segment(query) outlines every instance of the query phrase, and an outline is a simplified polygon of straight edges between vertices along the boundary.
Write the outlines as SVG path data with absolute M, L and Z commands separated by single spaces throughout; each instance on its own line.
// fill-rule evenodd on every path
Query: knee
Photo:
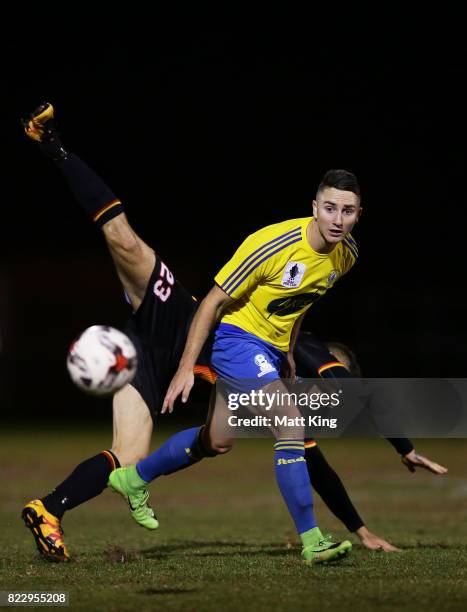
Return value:
M 227 453 L 232 450 L 233 446 L 233 441 L 224 439 L 218 439 L 220 440 L 213 439 L 215 440 L 210 441 L 210 450 L 217 455 L 222 455 Z

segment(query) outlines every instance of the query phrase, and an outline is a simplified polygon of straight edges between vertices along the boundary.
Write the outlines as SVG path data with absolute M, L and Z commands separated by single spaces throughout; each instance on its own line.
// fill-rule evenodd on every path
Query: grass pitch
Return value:
M 322 446 L 329 460 L 341 475 L 368 527 L 404 549 L 400 554 L 370 553 L 356 543 L 350 557 L 335 566 L 305 567 L 300 560 L 298 540 L 274 482 L 271 440 L 241 440 L 230 455 L 202 462 L 188 470 L 161 479 L 151 488 L 152 500 L 162 526 L 156 532 L 147 532 L 133 523 L 121 498 L 110 492 L 67 514 L 64 521 L 66 539 L 74 562 L 60 565 L 47 564 L 38 557 L 31 535 L 19 518 L 23 503 L 44 494 L 60 482 L 77 462 L 109 445 L 110 427 L 92 432 L 78 429 L 29 431 L 9 427 L 0 432 L 1 503 L 0 508 L 0 590 L 29 591 L 65 590 L 70 593 L 71 610 L 156 610 L 211 611 L 264 610 L 419 610 L 426 609 L 463 610 L 467 609 L 467 440 L 417 441 L 417 449 L 450 468 L 449 476 L 442 478 L 420 472 L 413 475 L 404 469 L 394 451 L 382 440 L 323 441 Z M 349 534 L 316 498 L 316 509 L 321 529 L 341 539 Z M 156 443 L 168 436 L 168 432 L 156 437 Z

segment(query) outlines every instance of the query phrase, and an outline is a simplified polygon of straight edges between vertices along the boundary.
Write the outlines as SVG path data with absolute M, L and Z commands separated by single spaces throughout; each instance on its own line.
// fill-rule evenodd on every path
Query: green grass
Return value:
M 66 515 L 64 522 L 67 542 L 74 560 L 71 564 L 50 565 L 38 558 L 31 536 L 18 518 L 23 503 L 52 489 L 79 460 L 109 445 L 108 430 L 26 431 L 11 429 L 0 432 L 1 520 L 0 590 L 68 590 L 73 610 L 161 610 L 206 611 L 315 609 L 320 610 L 420 610 L 425 609 L 466 610 L 467 604 L 467 479 L 465 471 L 467 441 L 419 441 L 417 448 L 450 468 L 449 477 L 437 478 L 426 473 L 410 474 L 403 468 L 393 450 L 383 441 L 324 441 L 322 447 L 349 487 L 352 497 L 371 529 L 405 549 L 399 554 L 370 553 L 356 544 L 351 556 L 336 566 L 305 567 L 300 560 L 298 539 L 274 483 L 270 440 L 242 440 L 233 452 L 158 481 L 150 491 L 162 527 L 155 532 L 146 532 L 132 522 L 121 499 L 107 490 L 101 497 Z M 343 538 L 347 532 L 317 499 L 317 513 L 322 530 Z

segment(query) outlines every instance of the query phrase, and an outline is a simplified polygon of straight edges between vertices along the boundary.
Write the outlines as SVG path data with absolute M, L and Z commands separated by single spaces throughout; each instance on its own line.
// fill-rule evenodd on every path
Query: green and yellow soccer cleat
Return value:
M 301 553 L 305 563 L 309 565 L 337 561 L 349 554 L 352 548 L 351 542 L 347 540 L 337 543 L 332 542 L 331 536 L 327 535 L 315 545 L 304 547 Z
M 45 559 L 55 562 L 66 562 L 71 560 L 63 539 L 63 531 L 60 524 L 60 520 L 46 510 L 41 500 L 33 500 L 24 507 L 21 515 L 26 527 L 30 530 L 34 537 L 39 552 Z
M 119 468 L 113 471 L 110 475 L 108 484 L 113 490 L 121 495 L 127 502 L 129 506 L 131 515 L 136 522 L 147 529 L 152 530 L 157 529 L 159 525 L 157 518 L 148 503 L 149 495 L 146 482 L 140 478 L 134 465 L 129 467 Z

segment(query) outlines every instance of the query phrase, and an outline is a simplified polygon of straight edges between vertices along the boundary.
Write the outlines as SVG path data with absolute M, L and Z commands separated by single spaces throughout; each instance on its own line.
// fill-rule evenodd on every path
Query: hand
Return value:
M 168 410 L 172 414 L 174 402 L 181 393 L 182 395 L 182 402 L 185 403 L 188 399 L 191 390 L 194 384 L 194 379 L 193 368 L 179 367 L 168 388 L 161 411 L 162 414 Z
M 401 552 L 401 549 L 394 546 L 385 540 L 377 536 L 371 532 L 364 526 L 355 532 L 364 547 L 370 550 L 378 550 L 386 552 Z
M 411 452 L 401 457 L 402 463 L 407 467 L 410 472 L 415 472 L 416 467 L 420 467 L 426 469 L 434 474 L 439 475 L 443 475 L 447 473 L 448 469 L 438 464 L 419 454 L 413 449 Z
M 288 352 L 286 356 L 286 360 L 284 362 L 282 366 L 282 373 L 285 378 L 288 378 L 295 382 L 296 376 L 296 366 L 293 355 L 293 352 Z

